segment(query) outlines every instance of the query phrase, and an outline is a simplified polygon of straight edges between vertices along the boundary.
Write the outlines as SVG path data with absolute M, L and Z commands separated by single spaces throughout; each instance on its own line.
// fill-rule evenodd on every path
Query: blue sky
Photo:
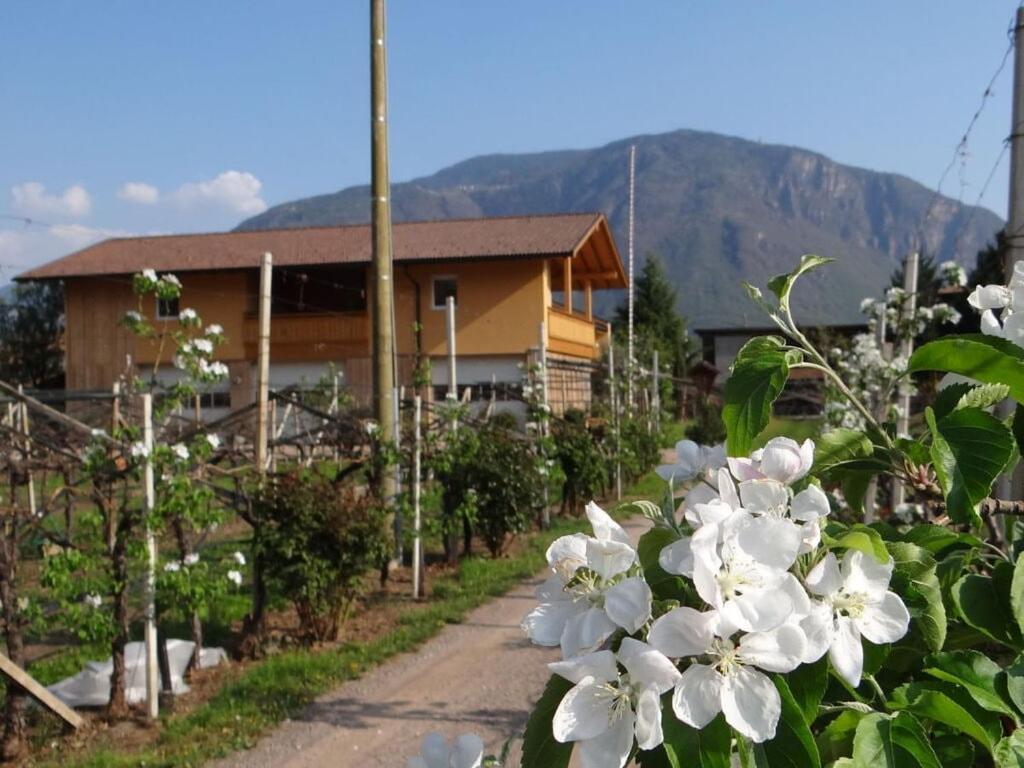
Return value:
M 694 128 L 816 149 L 844 163 L 903 173 L 934 188 L 1007 46 L 1006 29 L 1017 3 L 1008 0 L 811 2 L 691 0 L 389 0 L 389 34 L 392 180 L 422 176 L 476 154 L 595 146 L 633 134 Z M 268 205 L 369 181 L 368 2 L 327 0 L 176 2 L 4 0 L 0 13 L 0 215 L 26 215 L 53 226 L 31 226 L 0 220 L 0 284 L 18 267 L 53 258 L 106 234 L 225 229 Z M 1001 148 L 1010 121 L 1011 58 L 972 134 L 965 161 L 949 174 L 942 191 L 973 203 Z M 982 202 L 1004 216 L 1008 162 L 1004 160 Z

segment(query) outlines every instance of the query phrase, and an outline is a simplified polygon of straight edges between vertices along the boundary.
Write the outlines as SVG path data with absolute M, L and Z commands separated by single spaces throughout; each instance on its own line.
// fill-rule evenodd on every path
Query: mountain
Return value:
M 679 290 L 679 309 L 689 318 L 691 327 L 765 326 L 766 320 L 740 287 L 743 280 L 762 286 L 769 277 L 792 268 L 804 252 L 836 257 L 836 263 L 808 277 L 797 290 L 793 304 L 799 316 L 809 323 L 860 322 L 859 301 L 879 294 L 920 232 L 924 252 L 972 266 L 976 254 L 1004 224 L 990 210 L 958 204 L 903 176 L 841 165 L 822 155 L 799 148 L 764 144 L 710 133 L 682 130 L 664 134 L 637 136 L 594 149 L 475 157 L 423 178 L 392 185 L 393 216 L 396 221 L 578 211 L 604 211 L 611 223 L 624 259 L 627 241 L 629 145 L 636 144 L 636 255 L 657 252 Z M 369 187 L 361 186 L 278 205 L 238 226 L 242 230 L 367 222 L 369 218 Z M 603 295 L 597 309 L 607 314 L 619 298 Z

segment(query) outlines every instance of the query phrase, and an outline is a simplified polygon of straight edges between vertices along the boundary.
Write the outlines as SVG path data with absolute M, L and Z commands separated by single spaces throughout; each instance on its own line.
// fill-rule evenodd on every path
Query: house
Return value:
M 371 378 L 370 226 L 346 226 L 108 239 L 18 276 L 17 280 L 62 280 L 66 289 L 66 385 L 69 390 L 107 390 L 122 375 L 151 372 L 168 381 L 176 374 L 166 363 L 174 354 L 152 340 L 134 338 L 120 322 L 128 310 L 138 310 L 173 329 L 180 309 L 193 307 L 206 322 L 223 325 L 226 337 L 216 356 L 229 367 L 229 380 L 205 395 L 209 406 L 237 408 L 254 401 L 258 326 L 259 260 L 264 251 L 273 253 L 270 386 L 316 381 L 331 363 L 339 368 L 350 391 L 363 405 L 370 402 Z M 416 350 L 432 361 L 431 381 L 438 392 L 447 388 L 445 303 L 448 296 L 455 297 L 459 387 L 499 383 L 517 387 L 523 377 L 522 366 L 539 346 L 542 322 L 554 375 L 586 379 L 583 386 L 550 386 L 553 410 L 589 401 L 589 368 L 608 339 L 608 326 L 593 314 L 593 291 L 626 287 L 621 259 L 605 216 L 588 213 L 400 223 L 393 225 L 395 320 L 399 383 L 410 386 Z M 131 287 L 131 275 L 147 268 L 176 275 L 182 283 L 181 300 L 139 307 Z M 559 393 L 572 391 L 572 398 L 559 398 Z

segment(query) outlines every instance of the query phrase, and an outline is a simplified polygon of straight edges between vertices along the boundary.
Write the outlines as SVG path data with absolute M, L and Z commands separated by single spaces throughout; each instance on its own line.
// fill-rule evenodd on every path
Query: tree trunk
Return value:
M 192 609 L 189 613 L 189 620 L 191 639 L 194 644 L 194 649 L 186 670 L 186 678 L 191 676 L 192 672 L 200 668 L 200 658 L 203 641 L 203 631 L 201 619 L 197 610 Z M 188 536 L 184 522 L 180 517 L 176 517 L 172 523 L 182 562 L 193 553 L 193 548 Z
M 3 539 L 0 543 L 0 588 L 7 654 L 11 661 L 21 668 L 25 666 L 24 642 L 16 585 L 18 547 L 15 524 L 11 523 L 4 527 Z M 25 690 L 8 679 L 4 709 L 2 756 L 4 761 L 13 761 L 23 756 L 26 748 L 26 713 L 27 699 Z
M 239 644 L 239 655 L 244 658 L 259 658 L 263 653 L 263 647 L 266 629 L 265 610 L 267 599 L 267 592 L 264 575 L 265 569 L 262 556 L 258 553 L 258 549 L 254 547 L 252 573 L 252 603 L 250 612 L 243 621 L 242 638 Z
M 115 586 L 113 594 L 113 605 L 115 633 L 111 643 L 112 663 L 113 668 L 110 680 L 110 697 L 107 709 L 108 716 L 112 718 L 124 717 L 128 711 L 125 690 L 126 677 L 125 660 L 125 648 L 129 639 L 129 624 L 127 596 L 128 564 L 126 534 L 119 525 L 112 554 L 112 573 Z

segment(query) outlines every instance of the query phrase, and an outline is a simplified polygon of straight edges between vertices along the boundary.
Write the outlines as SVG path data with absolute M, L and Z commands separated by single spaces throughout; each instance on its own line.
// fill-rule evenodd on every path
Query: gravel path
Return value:
M 541 580 L 540 576 L 474 610 L 463 623 L 449 626 L 414 653 L 404 654 L 320 698 L 296 719 L 290 720 L 262 739 L 253 749 L 214 764 L 218 768 L 404 768 L 407 758 L 418 753 L 420 741 L 427 732 L 438 730 L 450 738 L 471 730 L 485 740 L 488 753 L 497 754 L 506 740 L 521 733 L 533 703 L 537 700 L 549 675 L 545 664 L 558 658 L 558 649 L 532 646 L 518 627 L 523 616 L 535 603 L 534 590 Z M 646 527 L 644 520 L 634 520 L 624 526 L 635 539 Z M 518 765 L 517 749 L 509 765 Z

